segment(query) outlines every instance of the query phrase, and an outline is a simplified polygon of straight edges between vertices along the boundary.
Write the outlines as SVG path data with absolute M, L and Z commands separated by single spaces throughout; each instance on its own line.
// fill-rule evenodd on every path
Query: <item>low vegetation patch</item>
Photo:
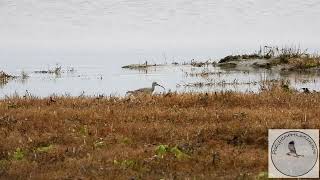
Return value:
M 0 71 L 0 86 L 8 83 L 9 80 L 16 78 L 17 77 L 8 74 L 3 71 Z
M 56 74 L 57 75 L 61 74 L 62 70 L 62 67 L 60 66 L 56 66 L 55 68 L 47 70 L 42 70 L 34 71 L 34 73 L 47 74 Z
M 255 81 L 239 82 L 239 80 L 237 79 L 235 79 L 232 81 L 219 80 L 217 81 L 213 79 L 208 79 L 205 81 L 193 82 L 187 83 L 183 82 L 176 85 L 178 87 L 191 87 L 195 88 L 212 87 L 216 86 L 223 87 L 227 86 L 244 85 L 257 85 L 262 82 Z
M 63 73 L 74 73 L 76 70 L 72 67 L 70 67 L 64 70 L 63 69 L 61 65 L 57 64 L 55 67 L 49 68 L 46 70 L 38 70 L 34 71 L 34 73 L 43 74 L 50 74 L 61 75 Z
M 238 55 L 232 55 L 224 57 L 220 60 L 218 65 L 222 67 L 228 67 L 233 68 L 237 67 L 240 63 L 246 62 L 245 64 L 252 62 L 251 66 L 257 68 L 262 68 L 269 69 L 273 67 L 280 67 L 284 71 L 301 71 L 315 69 L 320 69 L 320 56 L 316 54 L 310 54 L 307 50 L 303 50 L 299 47 L 282 47 L 284 48 L 274 47 L 265 46 L 257 52 L 252 54 Z
M 261 59 L 265 58 L 268 59 L 272 57 L 268 55 L 264 55 L 256 54 L 255 53 L 253 54 L 237 55 L 230 55 L 223 58 L 218 62 L 221 63 L 225 63 L 233 61 L 237 61 L 251 59 Z
M 151 64 L 147 62 L 149 61 L 144 62 L 146 63 L 140 64 L 133 64 L 122 66 L 123 69 L 128 69 L 137 70 L 141 70 L 146 69 L 150 67 L 163 66 L 163 64 Z
M 14 78 L 14 76 L 8 74 L 2 71 L 0 71 L 0 79 L 5 79 Z
M 173 147 L 169 147 L 168 145 L 159 145 L 156 149 L 156 153 L 157 157 L 162 158 L 163 158 L 167 155 L 171 154 L 175 156 L 176 158 L 180 160 L 189 158 L 190 156 L 180 150 L 177 146 Z

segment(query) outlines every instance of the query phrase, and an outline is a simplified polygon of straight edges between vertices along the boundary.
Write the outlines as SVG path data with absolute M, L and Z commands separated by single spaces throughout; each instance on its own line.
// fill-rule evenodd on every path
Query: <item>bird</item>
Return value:
M 303 157 L 303 155 L 298 155 L 296 152 L 295 145 L 294 141 L 290 141 L 288 145 L 288 148 L 290 152 L 287 153 L 288 156 L 298 157 L 296 158 L 300 157 Z
M 156 86 L 163 87 L 161 88 L 165 89 L 164 87 L 156 82 L 154 82 L 153 81 L 152 86 L 151 88 L 141 88 L 133 91 L 129 91 L 125 94 L 135 95 L 144 94 L 152 94 L 155 89 Z

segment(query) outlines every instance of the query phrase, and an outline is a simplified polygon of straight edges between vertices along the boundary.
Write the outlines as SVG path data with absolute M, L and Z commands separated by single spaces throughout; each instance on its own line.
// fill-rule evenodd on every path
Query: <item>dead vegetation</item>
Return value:
M 264 46 L 262 49 L 260 46 L 260 50 L 257 53 L 241 55 L 232 55 L 224 57 L 220 60 L 218 65 L 223 67 L 224 66 L 234 68 L 238 65 L 238 63 L 250 60 L 257 60 L 251 64 L 256 68 L 261 68 L 270 69 L 273 67 L 281 67 L 281 71 L 296 71 L 315 70 L 313 69 L 319 70 L 320 66 L 320 56 L 317 54 L 310 54 L 307 49 L 303 50 L 298 46 L 292 46 L 290 47 L 286 46 L 281 48 L 276 46 L 274 47 L 268 46 Z
M 8 74 L 3 71 L 0 71 L 0 86 L 7 84 L 9 80 L 16 78 L 17 77 Z
M 60 75 L 62 72 L 62 66 L 58 66 L 58 65 L 52 69 L 44 70 L 33 71 L 35 72 L 33 73 L 46 74 L 53 74 Z
M 188 83 L 183 83 L 177 84 L 177 87 L 194 87 L 198 88 L 209 87 L 218 86 L 223 87 L 231 85 L 231 86 L 246 85 L 256 85 L 260 82 L 255 81 L 241 82 L 240 83 L 238 79 L 235 79 L 231 81 L 221 80 L 207 79 L 207 81 L 203 82 L 204 81 Z
M 216 65 L 216 62 L 209 60 L 208 60 L 204 62 L 197 61 L 193 59 L 192 59 L 189 64 L 194 67 L 202 67 L 211 65 L 214 66 Z
M 0 100 L 0 133 L 1 137 L 0 148 L 0 179 L 131 179 L 183 179 L 187 178 L 204 179 L 245 179 L 266 178 L 267 164 L 267 134 L 269 128 L 320 128 L 320 93 L 302 93 L 285 90 L 285 83 L 278 86 L 267 86 L 263 91 L 257 94 L 231 93 L 233 92 L 193 94 L 179 94 L 173 93 L 156 96 L 145 96 L 132 99 L 113 97 L 82 97 L 78 98 L 64 97 L 39 98 L 30 96 L 20 97 L 12 97 Z
M 226 63 L 234 61 L 238 61 L 250 59 L 260 59 L 265 58 L 263 55 L 255 54 L 248 54 L 250 55 L 244 54 L 246 55 L 230 55 L 223 58 L 218 62 L 221 63 Z M 266 56 L 266 58 L 268 58 L 270 57 L 268 56 Z
M 144 70 L 151 67 L 163 66 L 165 64 L 151 64 L 147 62 L 149 61 L 145 61 L 145 63 L 141 64 L 133 64 L 122 66 L 123 69 L 139 70 Z
M 3 71 L 0 71 L 0 79 L 5 79 L 14 78 L 14 76 L 8 74 Z
M 193 67 L 208 67 L 209 65 L 211 66 L 215 66 L 217 63 L 214 61 L 210 59 L 205 61 L 200 61 L 193 59 L 192 60 L 185 62 L 180 63 L 174 62 L 171 64 L 176 65 L 189 65 Z
M 194 71 L 189 72 L 187 71 L 183 71 L 182 69 L 182 71 L 186 77 L 199 77 L 206 78 L 210 76 L 216 76 L 220 77 L 222 75 L 228 75 L 233 73 L 235 72 L 225 71 L 215 71 L 208 69 L 203 69 L 202 71 L 192 72 Z

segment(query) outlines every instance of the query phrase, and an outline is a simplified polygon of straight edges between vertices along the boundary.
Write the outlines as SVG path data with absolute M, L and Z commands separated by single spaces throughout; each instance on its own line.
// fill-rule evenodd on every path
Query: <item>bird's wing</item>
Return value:
M 296 150 L 294 144 L 289 144 L 288 146 L 290 153 L 295 153 L 296 155 Z
M 140 88 L 142 89 L 138 89 L 133 91 L 129 91 L 126 93 L 130 94 L 135 95 L 142 93 L 152 93 L 152 91 L 148 88 Z
M 136 93 L 144 92 L 148 89 L 146 88 L 141 88 L 134 91 Z
M 129 94 L 134 92 L 133 91 L 128 91 L 125 93 Z

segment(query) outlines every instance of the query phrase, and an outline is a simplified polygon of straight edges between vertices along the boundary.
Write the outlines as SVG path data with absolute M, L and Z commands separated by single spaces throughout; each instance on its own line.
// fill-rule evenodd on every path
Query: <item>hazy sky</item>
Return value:
M 172 47 L 191 48 L 235 46 L 258 46 L 265 43 L 272 44 L 289 44 L 293 43 L 316 47 L 320 41 L 320 22 L 320 0 L 221 0 L 217 1 L 207 0 L 90 0 L 0 0 L 0 47 L 34 48 L 47 47 L 74 48 L 103 48 L 107 47 L 120 48 L 145 48 Z

